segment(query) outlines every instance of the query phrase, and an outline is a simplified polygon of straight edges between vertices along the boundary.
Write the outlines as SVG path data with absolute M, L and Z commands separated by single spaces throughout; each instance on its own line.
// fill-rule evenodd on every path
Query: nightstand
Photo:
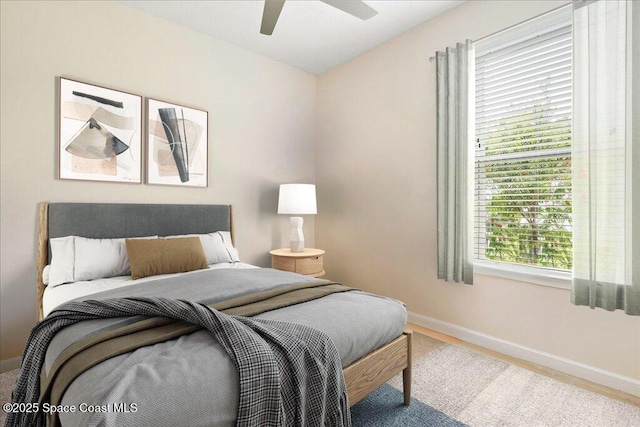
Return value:
M 323 260 L 324 250 L 309 248 L 305 248 L 303 252 L 293 252 L 288 248 L 283 248 L 270 251 L 272 258 L 272 268 L 286 271 L 295 272 L 301 274 L 315 277 L 319 277 L 325 274 L 323 267 Z

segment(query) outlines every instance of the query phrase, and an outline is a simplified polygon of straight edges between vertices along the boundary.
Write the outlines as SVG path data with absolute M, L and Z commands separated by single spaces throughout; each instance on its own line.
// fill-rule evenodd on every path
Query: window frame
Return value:
M 501 277 L 518 281 L 562 289 L 571 289 L 572 270 L 557 269 L 541 266 L 477 258 L 474 249 L 473 259 L 474 274 Z M 481 238 L 486 240 L 486 226 L 477 222 L 475 216 L 475 207 L 473 213 L 474 217 L 473 221 L 474 234 L 481 232 Z M 543 17 L 549 15 L 563 13 L 562 9 L 570 10 L 571 5 L 565 5 L 539 16 L 523 22 L 525 24 Z M 474 194 L 477 190 L 476 184 L 478 169 L 478 162 L 490 162 L 490 159 L 475 159 L 474 164 L 473 182 Z M 551 148 L 559 154 L 571 154 L 572 148 L 569 146 L 560 148 Z M 515 153 L 515 157 L 527 158 L 535 156 L 534 152 Z M 503 31 L 515 30 L 516 34 L 522 32 L 521 24 L 514 26 Z M 476 124 L 474 119 L 473 127 L 474 131 L 474 142 Z M 501 156 L 509 157 L 509 154 L 502 154 Z M 573 84 L 573 75 L 570 82 Z M 494 35 L 499 35 L 502 31 Z
M 485 275 L 506 278 L 513 280 L 545 286 L 563 289 L 571 289 L 571 278 L 572 274 L 570 271 L 553 269 L 544 267 L 486 260 L 474 259 L 473 264 L 474 274 Z

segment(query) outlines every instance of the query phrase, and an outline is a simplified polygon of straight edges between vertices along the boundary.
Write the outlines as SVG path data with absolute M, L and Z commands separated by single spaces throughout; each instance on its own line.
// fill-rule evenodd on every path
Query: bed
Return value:
M 289 283 L 310 282 L 309 286 L 325 281 L 271 269 L 260 269 L 238 262 L 210 267 L 206 270 L 168 276 L 162 275 L 137 282 L 121 276 L 105 282 L 104 287 L 99 282 L 86 284 L 96 287 L 87 291 L 82 285 L 62 296 L 54 294 L 44 283 L 45 268 L 50 262 L 51 239 L 67 236 L 81 236 L 94 239 L 111 239 L 127 237 L 189 235 L 220 232 L 228 232 L 233 242 L 232 207 L 227 205 L 186 205 L 41 203 L 39 209 L 39 225 L 37 255 L 37 303 L 39 320 L 67 299 L 81 300 L 98 296 L 139 296 L 154 292 L 174 299 L 177 292 L 196 295 L 211 291 L 191 284 L 201 276 L 216 282 L 215 295 L 206 301 L 229 299 L 238 296 L 238 289 L 256 286 L 255 291 L 263 291 Z M 154 357 L 177 362 L 175 370 L 163 374 L 163 384 L 176 380 L 178 389 L 167 393 L 164 397 L 154 393 L 154 402 L 143 402 L 137 404 L 155 413 L 156 418 L 146 423 L 172 424 L 185 419 L 171 418 L 181 411 L 188 411 L 191 424 L 212 425 L 234 425 L 237 406 L 237 383 L 221 366 L 233 367 L 222 350 L 214 351 L 215 356 L 204 363 L 197 356 L 206 347 L 210 355 L 215 344 L 203 344 L 201 335 L 207 331 L 199 331 L 107 360 L 81 374 L 69 385 L 61 399 L 63 405 L 78 405 L 81 401 L 99 405 L 100 400 L 137 401 L 144 392 L 143 388 L 158 385 L 157 379 L 119 384 L 120 378 L 132 375 Z M 403 372 L 404 405 L 409 405 L 411 386 L 411 330 L 405 330 L 406 312 L 402 304 L 394 300 L 357 291 L 338 293 L 260 314 L 255 317 L 302 323 L 321 330 L 331 337 L 339 351 L 350 405 L 354 404 L 398 373 Z M 61 425 L 80 425 L 88 423 L 104 423 L 103 414 L 92 413 L 79 421 L 77 415 L 60 414 Z M 200 395 L 205 382 L 218 384 L 218 392 L 207 404 L 193 403 L 192 388 Z M 103 381 L 116 368 L 126 371 L 107 381 L 110 394 L 94 392 L 92 384 Z M 129 416 L 125 413 L 118 415 L 117 423 Z M 339 323 L 341 315 L 348 318 L 348 324 Z M 64 335 L 60 338 L 57 347 L 64 347 Z M 165 401 L 172 401 L 172 409 L 167 411 Z

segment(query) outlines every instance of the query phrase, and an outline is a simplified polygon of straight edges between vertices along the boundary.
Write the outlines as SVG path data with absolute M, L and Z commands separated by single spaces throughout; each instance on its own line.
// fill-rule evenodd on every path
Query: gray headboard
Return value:
M 68 203 L 41 203 L 40 208 L 40 216 L 38 238 L 38 304 L 41 311 L 41 299 L 44 288 L 41 275 L 45 265 L 50 262 L 49 238 L 61 237 L 71 235 L 93 238 L 115 238 L 157 235 L 163 236 L 172 235 L 212 233 L 218 231 L 230 231 L 233 237 L 231 205 L 143 204 Z
M 230 205 L 180 205 L 158 204 L 113 204 L 91 203 L 50 203 L 48 210 L 48 233 L 50 238 L 73 235 L 92 238 L 109 238 L 138 237 L 152 235 L 166 236 L 171 235 L 211 233 L 217 231 L 231 231 Z

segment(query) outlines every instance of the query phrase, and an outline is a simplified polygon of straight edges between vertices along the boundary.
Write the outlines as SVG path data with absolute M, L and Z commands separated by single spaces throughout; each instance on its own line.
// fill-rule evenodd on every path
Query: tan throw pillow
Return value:
M 208 268 L 207 261 L 202 245 L 198 237 L 150 240 L 136 239 L 126 239 L 127 251 L 131 266 L 132 279 L 136 279 L 156 275 L 184 272 Z

